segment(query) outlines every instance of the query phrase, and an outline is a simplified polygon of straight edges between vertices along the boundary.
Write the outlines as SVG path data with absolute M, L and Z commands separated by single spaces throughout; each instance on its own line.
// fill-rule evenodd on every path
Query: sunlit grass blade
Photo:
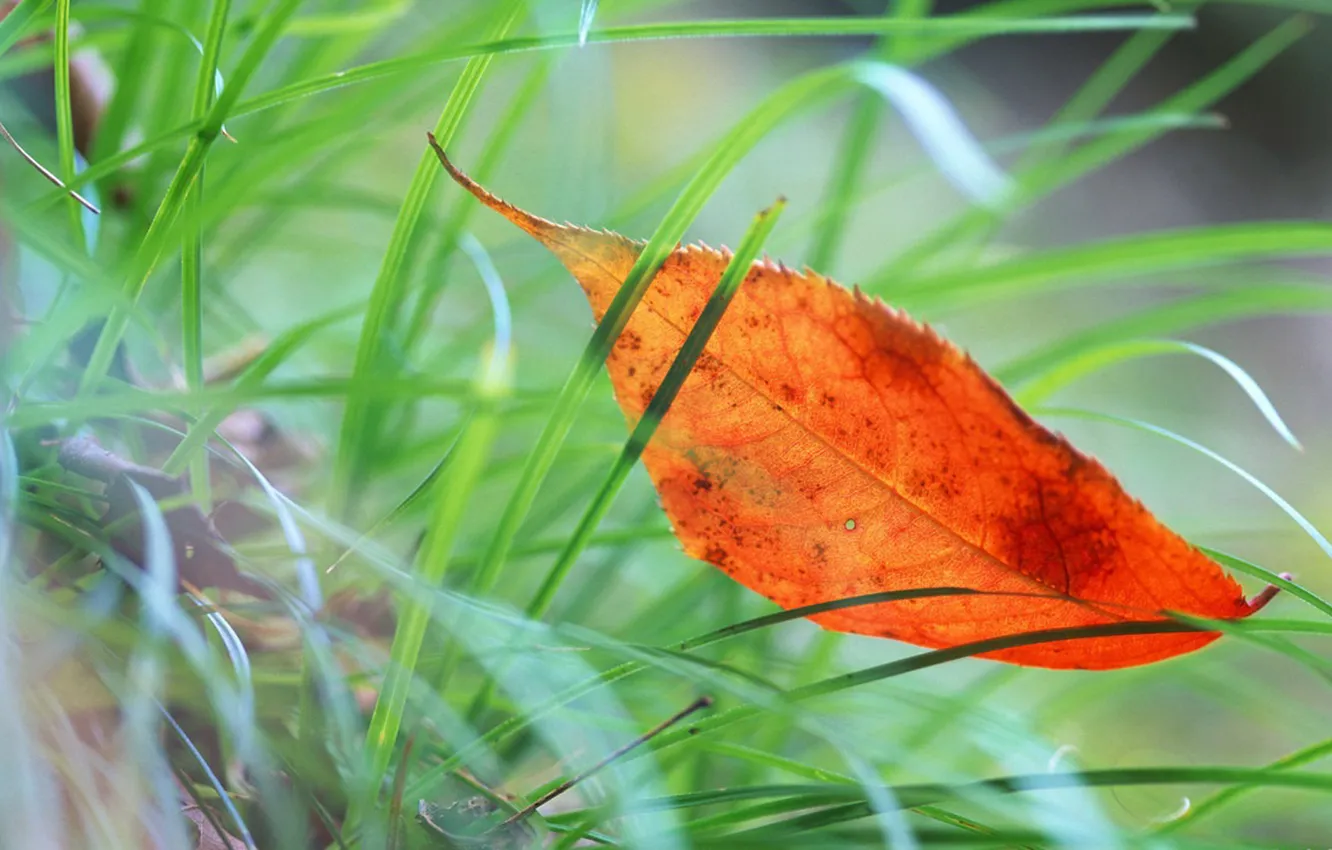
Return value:
M 1180 333 L 1204 326 L 1251 317 L 1274 314 L 1332 313 L 1332 291 L 1316 281 L 1288 282 L 1273 280 L 1267 283 L 1234 286 L 1156 305 L 1125 316 L 1106 320 L 1057 340 L 995 368 L 992 373 L 1007 386 L 1018 386 L 1090 351 L 1140 337 Z M 1259 276 L 1266 277 L 1271 273 L 1259 271 Z
M 454 544 L 464 515 L 487 462 L 499 424 L 496 404 L 509 388 L 510 332 L 508 307 L 501 284 L 488 261 L 478 266 L 493 304 L 495 332 L 494 344 L 476 379 L 475 409 L 451 452 L 450 464 L 433 489 L 434 502 L 426 536 L 418 553 L 415 574 L 424 587 L 438 587 L 451 561 Z M 396 744 L 411 683 L 415 677 L 422 643 L 432 615 L 428 601 L 405 596 L 400 606 L 385 678 L 378 694 L 366 738 L 366 769 L 371 781 L 386 774 Z M 374 799 L 355 800 L 348 819 L 348 830 L 356 827 L 375 805 Z
M 683 38 L 787 37 L 872 35 L 902 32 L 917 34 L 953 34 L 964 40 L 1006 35 L 1131 31 L 1142 29 L 1187 30 L 1195 26 L 1192 17 L 1176 15 L 1126 15 L 1108 14 L 1063 17 L 988 19 L 964 15 L 913 20 L 860 18 L 771 18 L 740 20 L 712 20 L 606 28 L 589 33 L 587 44 L 613 44 Z M 408 73 L 434 64 L 477 56 L 559 49 L 579 45 L 577 32 L 566 35 L 513 38 L 368 64 L 319 78 L 294 83 L 239 104 L 235 115 L 246 115 L 331 90 L 386 76 Z
M 951 184 L 978 205 L 997 208 L 1006 202 L 1015 188 L 966 128 L 946 99 L 922 78 L 904 69 L 885 63 L 865 63 L 857 66 L 857 80 L 890 100 L 936 166 Z
M 1308 33 L 1311 22 L 1302 17 L 1294 17 L 1273 28 L 1219 68 L 1183 91 L 1162 101 L 1154 111 L 1161 113 L 1193 113 L 1209 107 L 1257 73 Z M 1065 185 L 1126 155 L 1159 136 L 1163 130 L 1145 128 L 1140 130 L 1114 134 L 1093 140 L 1061 158 L 1026 173 L 1014 175 L 1020 188 L 1004 211 L 1005 215 L 1014 213 Z M 964 212 L 938 228 L 882 268 L 865 286 L 873 291 L 894 292 L 896 284 L 911 285 L 905 281 L 910 276 L 921 277 L 918 269 L 947 249 L 965 241 L 983 236 L 1002 216 L 986 208 Z M 929 296 L 917 285 L 910 294 Z
M 578 27 L 579 46 L 585 45 L 596 17 L 599 0 L 581 0 L 581 4 Z
M 942 309 L 953 304 L 975 305 L 989 299 L 1018 297 L 1072 287 L 1092 285 L 1113 277 L 1126 277 L 1287 257 L 1321 256 L 1332 252 L 1332 225 L 1314 222 L 1272 222 L 1213 226 L 1126 236 L 1043 252 L 961 272 L 926 276 L 896 283 L 876 278 L 872 285 L 885 285 L 895 300 L 918 309 Z
M 1299 451 L 1302 447 L 1259 384 L 1237 363 L 1212 349 L 1190 342 L 1171 340 L 1128 340 L 1087 350 L 1075 357 L 1067 359 L 1044 372 L 1035 374 L 1015 391 L 1014 396 L 1022 405 L 1029 407 L 1038 406 L 1059 390 L 1097 371 L 1139 358 L 1167 354 L 1188 354 L 1197 356 L 1214 364 L 1224 371 L 1249 398 L 1274 431 L 1288 444 Z

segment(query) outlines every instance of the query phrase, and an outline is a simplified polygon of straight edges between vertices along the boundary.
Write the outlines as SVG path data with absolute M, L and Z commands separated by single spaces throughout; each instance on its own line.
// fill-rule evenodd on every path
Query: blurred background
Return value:
M 1065 766 L 1262 765 L 1327 736 L 1328 683 L 1294 660 L 1230 638 L 1191 658 L 1112 674 L 1056 673 L 964 660 L 840 696 L 818 710 L 895 778 L 944 781 Z M 501 197 L 542 216 L 647 238 L 707 147 L 764 97 L 800 73 L 872 52 L 873 37 L 656 40 L 498 55 L 449 154 L 466 171 L 502 146 L 485 185 Z M 230 141 L 210 151 L 204 216 L 205 354 L 227 354 L 369 296 L 424 143 L 461 69 L 443 62 L 227 121 Z M 1332 41 L 1324 22 L 1203 112 L 1218 120 L 1169 133 L 1004 220 L 987 241 L 934 258 L 944 271 L 1137 233 L 1268 220 L 1326 221 L 1332 206 Z M 1061 389 L 1047 402 L 1143 420 L 1185 435 L 1254 473 L 1320 528 L 1332 528 L 1332 315 L 1278 306 L 1182 330 L 1144 334 L 1195 341 L 1237 362 L 1263 389 L 1304 448 L 1286 445 L 1231 376 L 1203 357 L 1147 357 L 1116 364 Z M 549 618 L 602 631 L 628 643 L 662 643 L 771 610 L 767 603 L 679 553 L 640 469 L 601 528 L 623 538 L 584 554 Z M 1163 521 L 1189 539 L 1294 575 L 1314 592 L 1332 595 L 1332 571 L 1318 545 L 1258 489 L 1205 455 L 1143 431 L 1051 415 L 1041 419 L 1105 462 Z M 1327 285 L 1327 258 L 1299 258 L 1104 277 L 1022 295 L 906 305 L 995 372 L 1063 339 L 1223 289 Z M 465 225 L 492 257 L 514 306 L 516 410 L 505 424 L 456 550 L 476 562 L 553 398 L 586 341 L 591 321 L 583 296 L 551 257 L 493 214 L 473 209 Z M 1022 163 L 1024 137 L 1041 129 L 1129 39 L 1128 32 L 986 38 L 916 67 L 1006 170 Z M 818 271 L 894 300 L 891 264 L 970 207 L 887 104 L 874 111 L 875 137 L 838 245 Z M 711 245 L 735 245 L 756 211 L 785 195 L 791 206 L 765 250 L 793 267 L 809 263 L 858 96 L 791 120 L 764 139 L 723 184 L 688 234 Z M 434 249 L 432 235 L 473 200 L 442 179 L 429 194 L 419 254 L 402 274 L 412 287 L 441 286 L 409 365 L 421 375 L 465 381 L 474 371 L 491 327 L 485 291 L 463 255 Z M 521 606 L 624 439 L 623 423 L 602 376 L 537 501 L 498 599 Z M 316 4 L 262 66 L 246 97 L 320 69 L 301 67 L 304 46 L 319 38 L 345 39 L 330 70 L 413 53 L 428 34 L 456 32 L 455 43 L 482 42 L 488 1 L 360 5 L 395 15 L 364 42 L 319 28 L 357 2 Z M 1142 114 L 1219 68 L 1299 9 L 1211 3 L 1196 7 L 1197 29 L 1174 34 L 1104 111 L 1109 117 Z M 887 641 L 831 636 L 802 621 L 716 658 L 788 684 L 910 655 L 915 649 Z M 342 409 L 338 399 L 274 398 L 256 406 L 290 451 L 272 477 L 300 504 L 324 504 Z M 1310 792 L 1264 789 L 1192 828 L 1199 840 L 1323 846 L 1332 832 L 1332 810 Z M 446 445 L 461 414 L 453 400 L 420 402 L 401 443 L 386 446 L 350 524 L 364 532 L 413 489 Z M 182 147 L 163 148 L 93 187 L 104 207 L 92 256 L 107 270 L 126 261 L 157 205 Z M 1043 811 L 1106 819 L 1135 831 L 1172 817 L 1207 789 L 1142 786 L 1082 797 L 1028 794 L 1007 814 L 1040 823 Z M 882 15 L 879 2 L 600 2 L 596 26 L 716 18 Z M 178 377 L 180 308 L 170 260 L 150 282 L 125 350 L 145 379 L 162 386 Z M 39 161 L 57 161 L 51 75 L 12 62 L 0 115 Z M 330 324 L 278 369 L 285 381 L 351 373 L 360 323 Z M 189 96 L 163 97 L 177 81 L 157 78 L 150 58 L 141 109 L 122 128 L 127 144 L 184 119 Z M 88 3 L 85 47 L 106 64 L 89 74 L 113 91 L 126 47 L 125 24 Z M 40 252 L 19 247 L 17 280 L 25 315 L 41 315 L 61 284 L 61 271 Z M 13 210 L 51 191 L 19 158 L 3 160 L 3 191 Z M 526 33 L 573 31 L 578 3 L 534 2 Z M 625 699 L 663 717 L 685 691 L 665 683 Z M 328 590 L 374 590 L 375 582 L 352 562 L 324 578 Z M 780 750 L 783 732 L 753 723 L 729 741 Z M 410 553 L 420 527 L 421 514 L 382 535 L 394 552 Z M 204 11 L 165 1 L 159 13 L 197 29 Z M 737 780 L 719 755 L 698 772 L 712 787 Z M 272 533 L 240 545 L 258 563 L 275 548 Z M 1296 600 L 1281 597 L 1267 610 L 1284 618 L 1307 614 Z M 190 54 L 188 43 L 161 35 L 152 50 Z M 940 0 L 935 15 L 965 12 L 970 4 Z M 1325 661 L 1326 642 L 1297 640 Z M 521 120 L 505 118 L 525 98 Z

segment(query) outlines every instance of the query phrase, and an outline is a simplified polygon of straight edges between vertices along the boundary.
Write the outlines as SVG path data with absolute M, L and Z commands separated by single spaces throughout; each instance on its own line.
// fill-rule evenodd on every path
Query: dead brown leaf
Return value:
M 89 437 L 76 437 L 65 441 L 60 448 L 59 461 L 65 469 L 88 478 L 104 482 L 108 508 L 102 519 L 113 531 L 113 544 L 116 550 L 137 564 L 142 564 L 145 550 L 142 527 L 131 483 L 139 485 L 158 502 L 186 495 L 189 489 L 183 480 L 154 469 L 129 462 L 104 449 Z M 199 587 L 213 587 L 237 591 L 261 598 L 271 595 L 263 585 L 240 573 L 226 543 L 207 516 L 195 504 L 163 508 L 163 515 L 169 530 L 181 579 Z

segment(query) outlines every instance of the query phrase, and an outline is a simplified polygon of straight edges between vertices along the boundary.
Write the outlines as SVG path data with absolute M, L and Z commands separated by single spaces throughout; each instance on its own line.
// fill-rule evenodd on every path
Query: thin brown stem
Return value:
M 9 132 L 2 122 L 0 122 L 0 133 L 28 163 L 41 173 L 44 177 L 57 186 L 67 191 L 69 195 L 92 213 L 100 215 L 100 209 L 75 191 L 67 189 L 64 183 L 53 173 L 45 167 L 26 151 Z

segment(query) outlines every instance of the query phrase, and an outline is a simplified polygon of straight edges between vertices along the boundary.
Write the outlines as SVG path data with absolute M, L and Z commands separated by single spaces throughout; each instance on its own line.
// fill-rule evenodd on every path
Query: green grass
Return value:
M 650 0 L 419 3 L 322 0 L 24 0 L 0 25 L 0 81 L 55 65 L 54 124 L 44 127 L 5 94 L 4 123 L 56 176 L 103 207 L 96 220 L 16 156 L 5 157 L 0 227 L 24 249 L 18 277 L 26 320 L 0 340 L 0 632 L 0 845 L 70 847 L 198 846 L 182 794 L 202 803 L 204 821 L 254 848 L 442 846 L 414 817 L 421 800 L 446 806 L 497 791 L 500 811 L 519 808 L 706 694 L 715 705 L 618 759 L 533 819 L 546 847 L 918 847 L 1316 847 L 1330 832 L 1331 545 L 1321 531 L 1327 425 L 1283 406 L 1319 390 L 1299 365 L 1253 361 L 1253 320 L 1327 322 L 1327 282 L 1284 261 L 1332 254 L 1332 228 L 1317 221 L 1247 221 L 1026 246 L 1009 225 L 1042 217 L 1043 201 L 1172 133 L 1226 132 L 1216 108 L 1312 30 L 1305 2 L 1263 2 L 1268 27 L 1214 67 L 1134 115 L 1113 108 L 1173 37 L 1198 26 L 1196 3 L 1127 14 L 1104 0 L 995 0 L 947 17 L 922 0 L 834 18 L 692 19 L 706 5 Z M 763 249 L 794 267 L 806 262 L 933 321 L 978 356 L 1016 396 L 1108 463 L 1164 519 L 1256 591 L 1270 582 L 1284 590 L 1268 611 L 1244 622 L 1137 624 L 1019 635 L 938 651 L 821 632 L 802 617 L 838 607 L 972 592 L 949 585 L 781 611 L 679 551 L 637 461 L 754 257 Z M 934 88 L 959 47 L 1020 34 L 1036 45 L 1090 31 L 1119 33 L 1123 42 L 1047 123 L 1004 138 L 971 135 L 991 97 L 978 87 L 950 104 Z M 627 434 L 601 365 L 660 264 L 682 240 L 737 244 L 732 264 L 646 415 Z M 643 251 L 602 322 L 590 331 L 583 296 L 554 261 L 444 180 L 425 131 L 489 189 L 535 213 L 645 239 Z M 1044 641 L 1203 627 L 1225 633 L 1206 651 L 1145 668 L 1098 674 L 1007 668 L 971 656 Z M 66 56 L 96 48 L 118 77 L 87 158 L 77 152 Z M 237 567 L 268 589 L 265 600 L 226 591 L 177 592 L 203 557 L 190 520 L 215 511 Z M 78 435 L 189 484 L 167 495 L 143 472 L 113 492 L 62 467 L 59 446 Z M 138 563 L 114 539 L 137 522 L 104 518 L 110 495 L 143 516 Z M 239 504 L 260 526 L 241 535 L 224 515 Z M 1279 529 L 1235 543 L 1210 529 Z M 22 37 L 54 28 L 56 37 L 34 49 Z

